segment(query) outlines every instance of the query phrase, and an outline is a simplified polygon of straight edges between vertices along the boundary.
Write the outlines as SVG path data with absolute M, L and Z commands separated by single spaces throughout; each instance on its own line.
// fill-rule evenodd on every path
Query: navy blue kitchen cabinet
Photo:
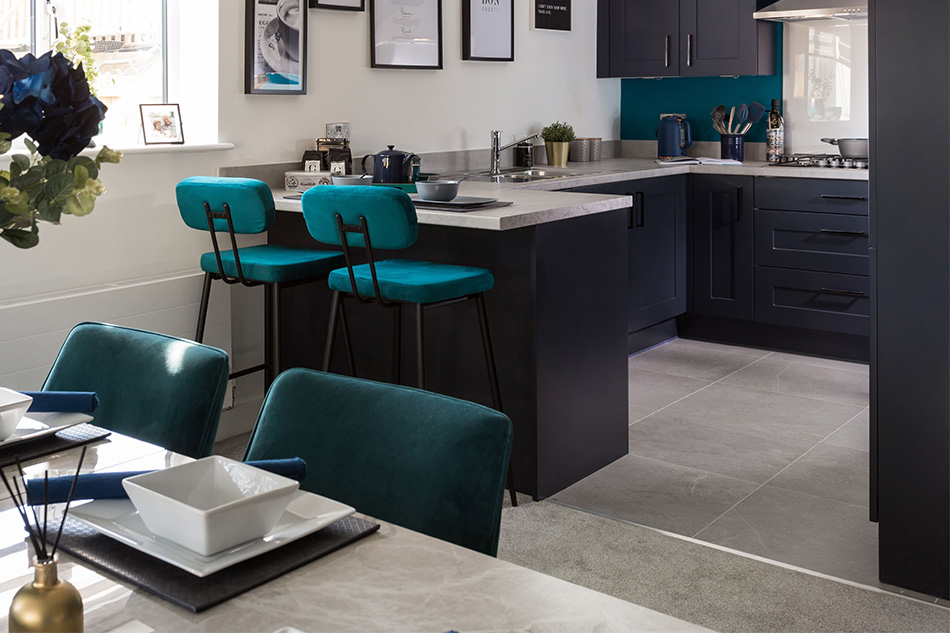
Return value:
M 659 178 L 618 182 L 575 188 L 576 192 L 630 195 L 634 204 L 628 211 L 627 223 L 628 227 L 628 351 L 633 352 L 658 341 L 641 341 L 638 332 L 674 318 L 687 310 L 687 219 L 686 174 Z
M 753 20 L 752 13 L 769 2 L 762 0 L 598 0 L 598 44 L 597 77 L 656 77 L 679 76 L 766 75 L 776 74 L 775 36 L 777 27 L 771 22 Z
M 691 312 L 701 315 L 748 320 L 752 320 L 754 313 L 754 242 L 753 219 L 753 176 L 696 175 L 691 177 L 691 234 L 692 250 L 691 265 L 692 291 Z

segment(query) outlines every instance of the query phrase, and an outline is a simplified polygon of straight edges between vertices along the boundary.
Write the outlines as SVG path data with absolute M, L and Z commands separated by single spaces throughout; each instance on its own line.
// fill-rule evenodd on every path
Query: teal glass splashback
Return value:
M 777 74 L 767 76 L 711 77 L 678 77 L 659 79 L 621 79 L 621 138 L 627 140 L 655 140 L 660 114 L 685 114 L 691 124 L 694 141 L 720 141 L 720 135 L 712 126 L 710 113 L 719 103 L 727 107 L 727 115 L 732 106 L 757 101 L 768 110 L 771 106 L 771 99 L 782 98 L 782 38 L 780 29 L 777 44 Z M 748 142 L 764 142 L 767 116 L 763 116 L 761 120 L 752 127 L 746 137 Z

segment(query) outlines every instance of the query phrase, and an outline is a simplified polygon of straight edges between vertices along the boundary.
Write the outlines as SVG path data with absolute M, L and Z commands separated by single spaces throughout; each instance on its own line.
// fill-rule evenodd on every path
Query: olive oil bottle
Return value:
M 767 159 L 769 163 L 779 163 L 783 154 L 785 153 L 784 132 L 784 121 L 780 111 L 781 103 L 781 99 L 772 99 L 772 108 L 768 114 L 767 129 Z

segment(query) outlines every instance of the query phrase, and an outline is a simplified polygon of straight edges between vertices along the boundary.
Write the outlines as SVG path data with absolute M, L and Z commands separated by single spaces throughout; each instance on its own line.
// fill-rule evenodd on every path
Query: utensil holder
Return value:
M 721 137 L 721 159 L 732 159 L 743 163 L 744 157 L 744 135 L 736 134 L 723 134 Z
M 590 160 L 590 139 L 582 138 L 584 139 L 576 139 L 570 142 L 569 153 L 569 161 L 574 162 L 586 162 Z

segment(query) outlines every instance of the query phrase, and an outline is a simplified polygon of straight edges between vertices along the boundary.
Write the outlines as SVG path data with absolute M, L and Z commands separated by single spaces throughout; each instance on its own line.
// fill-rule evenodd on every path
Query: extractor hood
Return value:
M 868 0 L 780 0 L 754 13 L 753 18 L 761 20 L 783 21 L 814 20 L 824 19 L 829 20 L 845 20 L 868 19 Z

